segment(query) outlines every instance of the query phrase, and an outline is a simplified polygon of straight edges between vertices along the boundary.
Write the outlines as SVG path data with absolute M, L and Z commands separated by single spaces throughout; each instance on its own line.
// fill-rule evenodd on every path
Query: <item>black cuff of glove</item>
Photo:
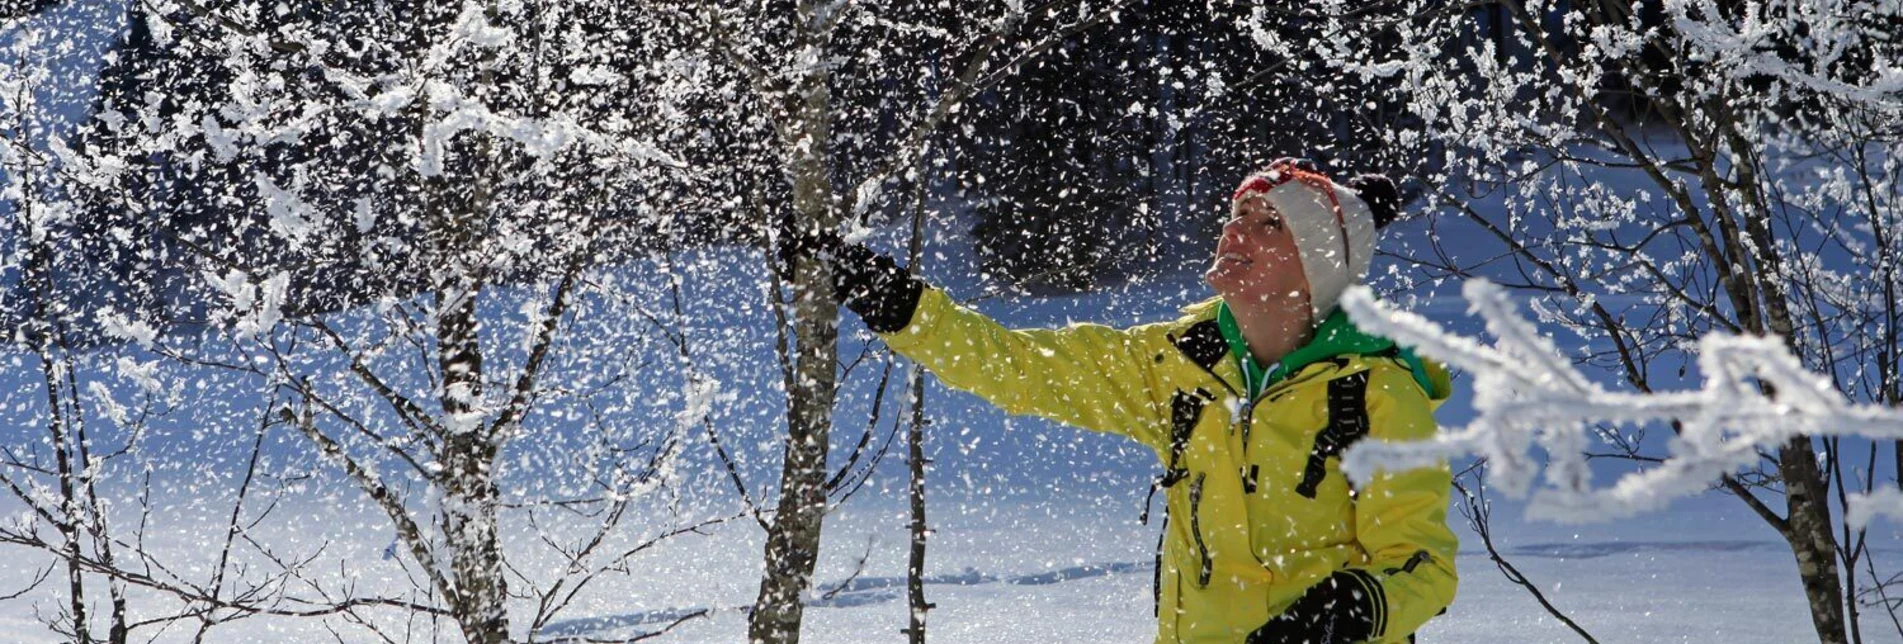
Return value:
M 857 244 L 843 244 L 836 254 L 835 298 L 860 316 L 868 329 L 878 333 L 891 333 L 904 329 L 911 321 L 923 292 L 924 283 L 899 266 L 894 259 Z
M 1365 641 L 1375 637 L 1378 618 L 1385 606 L 1379 582 L 1360 570 L 1342 570 L 1334 573 L 1309 589 L 1286 610 L 1250 635 L 1247 644 L 1351 644 Z
M 791 266 L 798 257 L 830 257 L 834 267 L 833 290 L 834 299 L 859 315 L 870 330 L 879 333 L 892 333 L 906 328 L 913 316 L 926 284 L 911 275 L 890 256 L 877 253 L 862 245 L 847 242 L 831 231 L 800 231 L 788 223 L 777 250 L 782 265 Z

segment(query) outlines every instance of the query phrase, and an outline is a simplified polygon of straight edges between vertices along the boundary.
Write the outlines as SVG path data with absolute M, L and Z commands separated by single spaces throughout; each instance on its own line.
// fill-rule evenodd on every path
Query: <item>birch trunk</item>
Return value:
M 1819 465 L 1811 437 L 1802 436 L 1791 439 L 1778 452 L 1778 468 L 1785 485 L 1788 533 L 1784 535 L 1792 549 L 1820 644 L 1848 644 L 1844 578 L 1839 568 L 1838 543 L 1835 537 L 1829 504 L 1829 485 Z M 1782 337 L 1793 352 L 1799 351 L 1794 339 L 1795 328 L 1786 301 L 1783 286 L 1769 276 L 1783 274 L 1760 215 L 1746 218 L 1746 228 L 1751 234 L 1758 257 L 1760 279 L 1767 280 L 1763 288 L 1770 331 Z M 1833 451 L 1829 457 L 1836 460 L 1840 456 Z M 1764 211 L 1754 208 L 1754 215 Z
M 1848 644 L 1846 606 L 1836 540 L 1829 504 L 1829 484 L 1819 466 L 1816 452 L 1810 437 L 1794 437 L 1778 453 L 1779 473 L 1785 484 L 1788 530 L 1785 536 L 1792 549 L 1821 644 Z M 1761 191 L 1762 182 L 1751 144 L 1743 139 L 1732 126 L 1720 130 L 1734 158 L 1735 184 L 1742 187 L 1733 206 L 1741 215 L 1743 232 L 1750 242 L 1751 259 L 1758 269 L 1753 272 L 1763 304 L 1763 320 L 1770 333 L 1780 336 L 1795 355 L 1803 355 L 1795 339 L 1796 328 L 1788 299 L 1789 285 L 1784 282 L 1787 273 L 1768 222 L 1772 208 Z M 1714 192 L 1715 202 L 1722 202 L 1723 192 Z M 1833 451 L 1828 457 L 1835 459 L 1840 456 Z M 1730 115 L 1722 110 L 1712 110 L 1721 115 Z
M 923 454 L 924 428 L 927 422 L 924 411 L 924 375 L 922 367 L 915 365 L 909 370 L 907 386 L 911 394 L 912 411 L 907 437 L 909 473 L 908 493 L 910 505 L 910 547 L 907 571 L 907 592 L 910 617 L 906 631 L 909 644 L 925 644 L 927 613 L 935 606 L 927 602 L 924 592 L 924 571 L 929 530 L 926 521 L 926 502 L 925 469 L 929 462 Z M 926 193 L 930 184 L 925 166 L 922 160 L 915 170 L 915 183 L 913 193 L 913 214 L 907 264 L 915 276 L 922 269 L 922 248 Z
M 440 268 L 433 285 L 436 320 L 436 351 L 441 380 L 439 398 L 445 431 L 440 449 L 442 499 L 439 519 L 455 594 L 448 600 L 466 640 L 472 644 L 502 644 L 509 641 L 509 626 L 505 609 L 507 587 L 497 526 L 499 494 L 494 478 L 498 441 L 493 429 L 484 419 L 484 358 L 479 339 L 478 300 L 483 288 L 483 263 L 479 233 L 483 215 L 489 211 L 491 194 L 484 185 L 493 178 L 478 170 L 468 185 L 439 177 L 428 181 Z M 490 150 L 485 139 L 474 140 L 469 158 L 486 159 Z
M 76 392 L 64 391 L 66 365 L 56 357 L 60 323 L 48 302 L 53 293 L 53 270 L 47 233 L 33 230 L 30 223 L 24 236 L 28 246 L 23 265 L 26 285 L 33 305 L 32 316 L 28 328 L 34 339 L 47 399 L 47 430 L 56 465 L 60 502 L 53 526 L 63 539 L 60 556 L 64 559 L 72 635 L 77 644 L 92 643 L 84 585 L 80 538 L 82 501 L 76 468 L 86 467 L 75 455 L 68 434 L 67 397 L 76 397 Z M 29 194 L 21 221 L 33 221 L 33 194 Z
M 820 544 L 821 529 L 827 509 L 825 490 L 831 416 L 836 391 L 837 333 L 838 304 L 832 299 L 832 267 L 824 262 L 803 258 L 795 260 L 792 286 L 795 373 L 788 392 L 788 424 L 779 497 L 773 522 L 768 527 L 764 555 L 765 568 L 757 600 L 750 615 L 749 642 L 764 644 L 797 644 L 803 615 L 802 595 L 810 586 Z M 812 70 L 795 91 L 794 122 L 787 128 L 794 181 L 794 208 L 800 225 L 829 230 L 839 225 L 827 154 L 830 137 L 830 96 L 824 71 Z
M 1756 191 L 1759 181 L 1753 162 L 1736 160 L 1751 159 L 1750 146 L 1724 127 L 1718 127 L 1707 156 L 1714 159 L 1728 146 L 1733 155 L 1735 177 L 1727 177 L 1715 162 L 1706 162 L 1698 177 L 1709 198 L 1725 252 L 1710 255 L 1751 269 L 1733 276 L 1726 287 L 1744 330 L 1780 336 L 1792 351 L 1801 356 L 1803 350 L 1794 341 L 1795 326 L 1786 299 L 1783 268 L 1766 222 L 1768 207 Z M 1782 524 L 1774 524 L 1793 552 L 1819 640 L 1822 644 L 1846 644 L 1845 606 L 1829 507 L 1828 488 L 1809 437 L 1796 437 L 1782 445 L 1777 456 L 1779 478 L 1783 481 L 1787 513 Z M 1722 117 L 1728 114 L 1713 102 L 1704 111 Z
M 40 353 L 43 377 L 47 386 L 49 417 L 48 428 L 57 466 L 60 498 L 60 511 L 56 528 L 64 541 L 61 555 L 65 560 L 70 617 L 72 622 L 74 641 L 78 644 L 90 644 L 89 620 L 83 582 L 81 548 L 78 509 L 81 502 L 77 495 L 73 459 L 63 423 L 63 402 L 60 390 L 61 379 L 49 349 L 43 348 Z
M 1845 605 L 1837 553 L 1838 546 L 1834 536 L 1823 476 L 1817 465 L 1817 456 L 1809 437 L 1796 437 L 1780 449 L 1778 457 L 1780 475 L 1785 482 L 1789 530 L 1786 538 L 1796 559 L 1799 575 L 1809 604 L 1814 626 L 1822 644 L 1847 644 Z
M 441 521 L 457 595 L 451 601 L 462 631 L 470 644 L 501 644 L 508 641 L 508 624 L 505 611 L 506 584 L 501 567 L 502 555 L 497 532 L 498 491 L 494 481 L 496 445 L 478 416 L 477 402 L 481 399 L 481 355 L 476 342 L 475 291 L 439 294 L 439 358 L 444 376 L 442 406 L 450 433 L 443 442 Z

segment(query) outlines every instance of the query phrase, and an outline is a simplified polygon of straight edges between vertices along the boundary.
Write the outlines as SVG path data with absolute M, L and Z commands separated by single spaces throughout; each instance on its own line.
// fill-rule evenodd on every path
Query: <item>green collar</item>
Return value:
M 1254 399 L 1269 387 L 1312 364 L 1342 355 L 1370 355 L 1388 353 L 1397 355 L 1407 363 L 1425 389 L 1431 390 L 1422 363 L 1411 350 L 1398 350 L 1391 340 L 1364 332 L 1354 325 L 1343 310 L 1336 309 L 1318 325 L 1310 342 L 1284 356 L 1274 364 L 1262 365 L 1250 353 L 1239 326 L 1225 301 L 1218 306 L 1216 319 L 1220 330 L 1233 356 L 1241 367 L 1249 398 Z
M 1230 350 L 1230 354 L 1237 362 L 1241 369 L 1248 398 L 1254 400 L 1266 386 L 1269 379 L 1280 375 L 1282 371 L 1280 361 L 1274 365 L 1262 365 L 1249 351 L 1238 324 L 1226 302 L 1218 304 L 1217 317 L 1218 327 Z

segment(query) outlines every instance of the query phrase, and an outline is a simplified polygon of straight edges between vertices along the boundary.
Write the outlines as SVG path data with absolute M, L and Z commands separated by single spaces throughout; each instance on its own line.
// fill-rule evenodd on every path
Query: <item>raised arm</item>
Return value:
M 1088 429 L 1127 435 L 1155 448 L 1164 444 L 1167 393 L 1156 377 L 1157 350 L 1169 346 L 1159 324 L 1123 330 L 1095 324 L 1075 324 L 1059 329 L 1008 329 L 984 315 L 955 303 L 941 290 L 927 288 L 923 293 L 916 312 L 906 327 L 881 335 L 890 347 L 929 369 L 946 385 L 975 394 L 1008 413 L 1036 415 Z
M 833 258 L 837 277 L 836 295 L 895 351 L 923 365 L 947 385 L 976 395 L 1010 413 L 1035 415 L 1089 429 L 1128 435 L 1156 449 L 1164 445 L 1168 395 L 1157 380 L 1158 351 L 1171 350 L 1163 324 L 1122 330 L 1096 324 L 1076 324 L 1060 329 L 1012 330 L 979 313 L 952 301 L 945 293 L 906 273 L 893 259 L 860 246 L 822 235 L 801 240 L 805 250 Z

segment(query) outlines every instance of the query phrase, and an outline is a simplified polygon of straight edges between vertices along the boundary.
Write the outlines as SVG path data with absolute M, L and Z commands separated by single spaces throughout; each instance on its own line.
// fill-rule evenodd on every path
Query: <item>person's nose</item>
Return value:
M 1221 229 L 1221 236 L 1231 241 L 1238 241 L 1242 240 L 1243 226 L 1242 227 L 1243 217 L 1233 217 L 1225 221 Z
M 1223 241 L 1230 244 L 1243 244 L 1248 242 L 1248 228 L 1244 217 L 1234 217 L 1227 221 L 1223 226 L 1221 234 Z

